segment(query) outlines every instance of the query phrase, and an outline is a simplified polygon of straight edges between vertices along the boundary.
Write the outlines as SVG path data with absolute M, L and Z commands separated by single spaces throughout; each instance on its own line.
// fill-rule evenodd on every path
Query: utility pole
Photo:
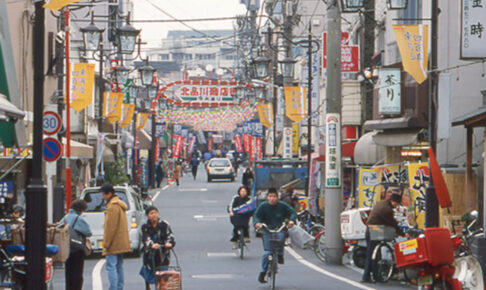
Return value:
M 44 0 L 34 1 L 35 5 L 35 14 L 33 32 L 33 50 L 34 54 L 33 65 L 34 72 L 33 119 L 33 153 L 31 177 L 25 193 L 26 197 L 26 233 L 25 237 L 27 269 L 26 277 L 28 290 L 41 290 L 45 289 L 45 258 L 46 236 L 47 210 L 47 189 L 44 184 L 43 175 L 43 127 L 44 91 L 44 71 L 45 43 L 45 23 Z
M 104 84 L 103 75 L 104 49 L 103 40 L 101 40 L 99 46 L 100 51 L 99 68 L 99 88 L 98 111 L 98 138 L 104 138 L 104 136 L 100 136 L 103 130 L 102 128 L 103 120 L 103 112 Z M 98 177 L 96 181 L 97 185 L 101 187 L 103 180 L 103 162 L 100 162 L 99 166 Z M 101 150 L 101 152 L 97 152 L 97 157 L 100 153 L 101 155 L 100 159 L 104 158 L 102 156 L 103 148 L 100 148 L 100 146 L 97 146 L 97 150 Z M 100 143 L 99 139 L 97 142 Z
M 288 11 L 289 8 L 293 9 L 292 5 L 286 5 L 289 4 L 294 4 L 290 1 L 284 1 L 284 8 L 285 6 L 284 17 L 283 31 L 284 41 L 284 58 L 287 59 L 292 57 L 292 49 L 290 40 L 292 39 L 292 25 L 293 11 Z M 293 142 L 292 138 L 288 138 L 289 132 L 292 132 L 292 127 L 293 121 L 286 115 L 284 115 L 283 142 L 284 142 L 283 151 L 283 158 L 293 158 Z M 289 87 L 293 85 L 293 78 L 284 75 L 283 82 L 284 88 Z M 285 73 L 282 71 L 283 75 Z
M 328 37 L 327 52 L 327 77 L 326 96 L 327 100 L 326 115 L 326 163 L 325 194 L 326 198 L 325 209 L 326 233 L 326 262 L 329 264 L 342 264 L 342 242 L 340 232 L 340 216 L 342 205 L 342 192 L 341 145 L 341 58 L 341 17 L 339 8 L 336 0 L 331 2 L 327 9 L 327 33 Z
M 429 76 L 429 125 L 428 130 L 429 144 L 435 154 L 436 148 L 436 101 L 438 81 L 438 74 L 436 71 L 438 64 L 437 58 L 438 48 L 438 15 L 439 11 L 438 6 L 438 0 L 431 0 L 431 54 L 430 67 L 432 71 Z M 439 217 L 438 202 L 433 181 L 432 178 L 429 178 L 429 185 L 426 190 L 426 203 L 425 226 L 428 227 L 439 227 Z
M 312 29 L 311 20 L 309 21 L 308 44 L 308 70 L 307 101 L 307 136 L 308 134 L 307 143 L 307 155 L 308 157 L 307 162 L 308 172 L 306 186 L 306 193 L 309 197 L 311 188 L 310 184 L 312 171 L 311 167 L 312 163 L 311 157 L 312 145 L 312 136 L 311 138 L 312 131 L 311 127 L 312 123 L 312 85 L 313 79 L 312 62 Z
M 363 58 L 363 67 L 365 68 L 369 67 L 370 69 L 372 65 L 372 59 L 375 49 L 375 25 L 376 25 L 374 8 L 375 10 L 375 0 L 368 0 L 364 2 L 364 11 L 363 15 L 364 25 L 364 33 L 363 31 L 364 44 L 361 49 Z M 362 104 L 364 104 L 364 112 L 363 117 L 364 119 L 362 123 L 364 123 L 364 121 L 373 119 L 373 91 L 374 85 L 369 81 L 363 81 L 362 84 L 362 92 L 363 99 Z
M 62 159 L 56 160 L 56 184 L 54 189 L 53 212 L 53 221 L 56 222 L 60 220 L 64 215 L 64 188 L 62 180 L 62 176 L 63 168 Z M 60 117 L 62 116 L 64 108 L 63 91 L 64 93 L 64 59 L 63 42 L 58 40 L 56 43 L 56 54 L 58 59 L 57 64 L 58 89 L 57 90 L 57 111 Z M 58 20 L 59 31 L 65 31 L 64 13 L 60 13 Z M 58 140 L 62 140 L 64 133 L 59 131 L 58 136 Z

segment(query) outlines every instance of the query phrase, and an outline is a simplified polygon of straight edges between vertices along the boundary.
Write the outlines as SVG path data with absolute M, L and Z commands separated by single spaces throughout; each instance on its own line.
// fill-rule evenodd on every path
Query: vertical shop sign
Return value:
M 379 114 L 390 115 L 401 114 L 401 77 L 400 69 L 390 68 L 380 69 L 379 72 L 378 86 L 379 90 Z
M 336 113 L 327 113 L 326 116 L 326 134 L 327 138 L 326 147 L 326 178 L 325 183 L 327 187 L 340 187 L 341 185 L 342 174 L 341 169 L 341 130 L 337 129 L 340 127 L 340 114 Z
M 462 59 L 481 58 L 486 58 L 486 31 L 484 30 L 486 25 L 486 1 L 482 0 L 462 0 L 461 8 L 461 31 L 460 50 Z

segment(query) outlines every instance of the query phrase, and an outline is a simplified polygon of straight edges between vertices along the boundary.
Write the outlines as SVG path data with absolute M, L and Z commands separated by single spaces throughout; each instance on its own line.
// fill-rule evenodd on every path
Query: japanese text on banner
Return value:
M 88 106 L 92 104 L 93 94 L 93 89 L 95 70 L 95 65 L 87 63 L 73 63 L 71 72 L 70 95 L 70 105 L 74 110 L 78 112 L 84 109 Z
M 428 44 L 428 25 L 392 25 L 402 59 L 403 63 L 404 69 L 407 72 L 420 84 L 427 79 Z

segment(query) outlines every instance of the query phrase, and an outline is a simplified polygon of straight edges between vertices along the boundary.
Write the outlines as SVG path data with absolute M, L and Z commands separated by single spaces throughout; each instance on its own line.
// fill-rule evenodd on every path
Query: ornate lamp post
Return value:
M 141 30 L 138 30 L 131 26 L 129 21 L 130 17 L 130 15 L 128 15 L 127 22 L 124 26 L 118 29 L 117 30 L 118 51 L 122 54 L 132 54 L 135 48 L 137 38 L 140 33 Z
M 256 75 L 257 78 L 262 79 L 267 77 L 268 75 L 268 68 L 271 61 L 270 59 L 263 56 L 259 56 L 254 60 L 253 61 L 254 71 Z
M 387 3 L 388 9 L 392 10 L 396 10 L 405 9 L 407 8 L 408 1 L 406 0 L 387 0 Z
M 294 75 L 294 70 L 295 60 L 292 58 L 286 58 L 280 61 L 279 62 L 280 66 L 283 77 L 286 78 L 293 79 Z

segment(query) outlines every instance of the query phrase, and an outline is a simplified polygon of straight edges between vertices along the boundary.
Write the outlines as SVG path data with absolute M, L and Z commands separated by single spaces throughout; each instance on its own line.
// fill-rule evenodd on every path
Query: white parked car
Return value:
M 231 179 L 231 181 L 235 181 L 235 178 L 234 169 L 231 162 L 228 158 L 214 158 L 210 160 L 209 160 L 206 167 L 207 175 L 208 182 L 210 182 L 214 179 Z
M 142 202 L 136 191 L 129 186 L 114 186 L 115 194 L 123 201 L 127 204 L 128 208 L 126 213 L 129 231 L 130 246 L 134 254 L 138 256 L 141 254 L 142 242 L 142 235 L 141 228 L 146 219 Z M 93 252 L 98 253 L 102 253 L 102 247 L 104 231 L 104 222 L 106 206 L 106 203 L 103 199 L 100 187 L 88 187 L 83 190 L 80 198 L 86 201 L 88 206 L 87 210 L 82 215 L 83 217 L 89 225 L 93 234 L 89 239 L 92 244 Z

